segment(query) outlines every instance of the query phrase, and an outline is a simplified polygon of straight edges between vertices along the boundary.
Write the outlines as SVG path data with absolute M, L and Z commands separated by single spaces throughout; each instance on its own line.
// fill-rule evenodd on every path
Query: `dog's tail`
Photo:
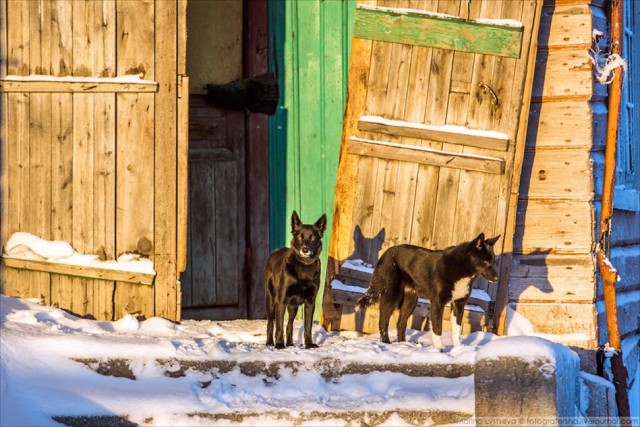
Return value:
M 379 294 L 375 290 L 372 284 L 367 290 L 364 295 L 357 300 L 356 305 L 356 311 L 360 311 L 371 305 L 375 303 L 379 300 Z

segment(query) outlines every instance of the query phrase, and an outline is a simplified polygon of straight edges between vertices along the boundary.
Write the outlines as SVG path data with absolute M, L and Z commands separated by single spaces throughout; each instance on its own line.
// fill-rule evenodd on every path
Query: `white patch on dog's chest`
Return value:
M 454 287 L 452 293 L 452 302 L 457 300 L 462 299 L 468 296 L 470 289 L 469 285 L 471 280 L 470 278 L 464 278 L 455 282 Z

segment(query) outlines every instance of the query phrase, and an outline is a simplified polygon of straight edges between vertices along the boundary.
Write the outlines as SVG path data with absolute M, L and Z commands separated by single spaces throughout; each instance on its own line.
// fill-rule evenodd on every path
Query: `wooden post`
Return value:
M 611 220 L 613 212 L 613 194 L 615 179 L 616 153 L 618 134 L 622 81 L 622 69 L 618 66 L 615 70 L 609 91 L 608 117 L 604 175 L 599 238 L 599 247 L 597 254 L 600 272 L 602 278 L 609 344 L 615 351 L 612 361 L 613 382 L 616 390 L 616 401 L 618 408 L 618 414 L 621 419 L 630 417 L 630 411 L 627 392 L 627 371 L 624 365 L 618 323 L 615 285 L 617 278 L 617 272 L 610 263 L 606 256 L 608 250 Z M 622 12 L 623 8 L 622 0 L 611 0 L 611 54 L 621 55 Z

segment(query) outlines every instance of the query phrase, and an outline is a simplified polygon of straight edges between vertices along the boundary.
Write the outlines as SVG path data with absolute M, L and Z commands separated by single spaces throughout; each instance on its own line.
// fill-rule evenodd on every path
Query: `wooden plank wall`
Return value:
M 30 232 L 46 239 L 68 241 L 77 252 L 99 255 L 103 259 L 113 259 L 124 252 L 138 252 L 151 257 L 159 270 L 154 286 L 137 285 L 109 280 L 77 278 L 50 273 L 4 269 L 2 292 L 8 295 L 39 298 L 43 303 L 62 307 L 80 315 L 90 315 L 98 319 L 114 319 L 127 313 L 176 318 L 175 215 L 175 94 L 176 68 L 175 35 L 175 3 L 106 1 L 82 1 L 2 2 L 4 51 L 9 60 L 2 64 L 2 75 L 30 75 L 113 77 L 119 75 L 142 73 L 144 80 L 159 80 L 162 94 L 129 92 L 83 93 L 70 87 L 68 92 L 49 93 L 38 91 L 2 93 L 3 131 L 2 243 L 15 231 Z M 163 218 L 161 227 L 154 228 L 154 216 Z
M 580 333 L 585 335 L 578 345 L 591 349 L 596 343 L 596 281 L 593 257 L 595 220 L 594 203 L 598 196 L 594 189 L 594 175 L 598 175 L 599 165 L 592 166 L 592 157 L 603 150 L 606 123 L 605 90 L 594 82 L 591 66 L 587 54 L 592 42 L 592 29 L 606 30 L 606 23 L 600 2 L 585 0 L 566 0 L 561 2 L 545 2 L 541 19 L 535 78 L 518 204 L 509 297 L 510 306 L 525 315 L 539 332 L 562 335 Z
M 536 15 L 536 2 L 508 1 L 427 1 L 392 0 L 376 2 L 378 6 L 421 9 L 473 19 L 478 17 L 512 19 L 527 23 L 522 48 L 523 56 L 519 59 L 432 48 L 353 39 L 351 65 L 349 73 L 349 102 L 345 119 L 342 154 L 336 189 L 336 203 L 330 253 L 332 261 L 358 258 L 374 265 L 385 248 L 406 242 L 439 249 L 468 240 L 483 231 L 489 236 L 511 234 L 505 228 L 520 116 L 525 85 L 531 29 Z M 469 155 L 483 155 L 499 159 L 507 172 L 501 175 L 414 162 L 401 162 L 394 159 L 351 155 L 346 142 L 351 136 Z M 504 133 L 510 138 L 507 153 L 497 144 L 490 149 L 407 136 L 380 134 L 357 127 L 359 118 L 366 115 L 433 125 L 455 125 Z M 340 314 L 328 303 L 330 296 L 325 293 L 324 322 L 331 327 L 337 327 Z M 489 94 L 481 89 L 481 82 L 490 84 L 501 101 L 495 107 Z M 477 279 L 475 286 L 485 290 L 495 299 L 496 286 Z M 502 255 L 503 239 L 497 247 L 497 253 Z M 330 264 L 330 274 L 338 272 Z

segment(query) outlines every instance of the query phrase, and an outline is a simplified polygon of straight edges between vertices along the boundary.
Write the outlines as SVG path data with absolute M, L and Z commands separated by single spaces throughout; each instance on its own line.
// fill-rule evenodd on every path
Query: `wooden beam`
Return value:
M 0 80 L 0 90 L 4 92 L 39 93 L 127 93 L 154 92 L 158 92 L 158 84 L 155 82 L 135 83 L 131 82 L 98 82 L 64 81 L 10 80 Z
M 505 170 L 505 163 L 502 159 L 483 156 L 477 156 L 460 153 L 453 153 L 430 149 L 419 146 L 413 146 L 367 140 L 351 137 L 348 142 L 348 153 L 362 156 L 375 157 L 390 160 L 395 160 L 451 168 L 477 171 L 494 174 L 504 174 Z
M 522 43 L 523 27 L 495 24 L 463 19 L 459 17 L 429 14 L 416 10 L 397 9 L 381 7 L 371 8 L 358 7 L 355 12 L 354 37 L 366 39 L 445 49 L 467 52 L 519 58 Z
M 388 121 L 384 122 L 370 121 L 363 117 L 358 122 L 358 129 L 364 131 L 369 131 L 387 134 L 454 144 L 502 151 L 506 151 L 508 147 L 508 138 L 501 138 L 470 133 L 456 132 L 454 127 L 439 129 L 415 123 L 396 121 Z
M 130 283 L 146 285 L 154 285 L 155 274 L 119 270 L 97 267 L 77 265 L 65 264 L 48 261 L 17 259 L 19 258 L 2 257 L 2 261 L 5 267 L 9 267 L 17 269 L 60 274 L 68 276 L 126 282 Z

